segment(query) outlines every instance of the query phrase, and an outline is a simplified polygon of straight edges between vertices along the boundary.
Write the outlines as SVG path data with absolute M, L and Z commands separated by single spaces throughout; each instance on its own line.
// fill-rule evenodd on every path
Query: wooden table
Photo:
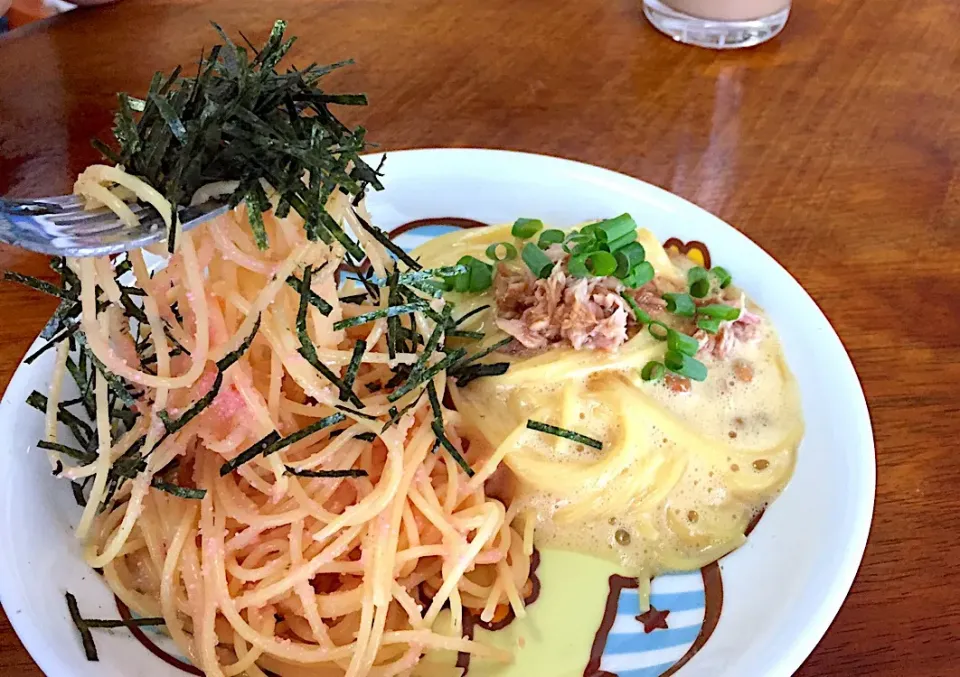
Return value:
M 353 56 L 359 63 L 337 81 L 368 94 L 373 105 L 359 116 L 381 147 L 492 146 L 559 155 L 609 167 L 665 187 L 734 224 L 786 265 L 821 305 L 844 340 L 863 381 L 875 425 L 879 472 L 876 517 L 862 567 L 844 608 L 799 675 L 955 675 L 960 622 L 960 588 L 950 576 L 960 572 L 960 447 L 957 386 L 960 376 L 960 7 L 954 0 L 800 0 L 782 37 L 748 52 L 719 53 L 674 44 L 644 22 L 638 0 L 583 0 L 565 3 L 528 0 L 355 0 L 265 3 L 251 0 L 129 0 L 115 7 L 77 11 L 0 39 L 0 195 L 33 196 L 69 192 L 74 176 L 97 157 L 87 140 L 108 130 L 116 91 L 142 94 L 153 71 L 192 61 L 215 37 L 205 22 L 211 18 L 260 42 L 275 16 L 285 17 L 301 38 L 300 57 L 325 62 Z M 53 303 L 13 286 L 0 285 L 0 388 L 5 386 L 24 351 L 53 309 Z M 0 674 L 39 675 L 4 618 L 0 618 Z M 3 247 L 0 267 L 50 277 L 43 257 Z

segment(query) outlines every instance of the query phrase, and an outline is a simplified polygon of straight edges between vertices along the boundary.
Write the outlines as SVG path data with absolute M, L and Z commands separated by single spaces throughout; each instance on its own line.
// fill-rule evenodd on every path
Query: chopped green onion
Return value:
M 691 379 L 697 381 L 705 381 L 707 374 L 707 368 L 703 363 L 690 356 L 684 354 L 673 350 L 668 350 L 664 358 L 664 363 L 667 369 L 674 373 Z
M 456 273 L 451 275 L 440 273 L 444 281 L 446 291 L 454 291 L 462 293 L 474 293 L 484 291 L 492 285 L 493 270 L 492 266 L 468 255 L 461 258 L 455 267 Z
M 528 419 L 526 426 L 528 429 L 553 435 L 594 448 L 598 450 L 603 450 L 603 442 L 572 431 L 530 419 Z
M 701 317 L 697 319 L 697 327 L 710 334 L 716 334 L 719 330 L 721 319 L 716 318 Z
M 313 470 L 300 469 L 289 466 L 284 466 L 286 473 L 300 477 L 313 478 L 358 478 L 368 476 L 368 471 L 360 469 Z
M 721 304 L 710 304 L 696 309 L 699 315 L 726 321 L 732 321 L 738 319 L 740 315 L 740 309 L 732 306 Z
M 614 253 L 622 249 L 632 243 L 636 242 L 636 232 L 631 232 L 613 241 L 606 243 L 606 249 L 612 253 Z
M 543 228 L 543 223 L 540 219 L 518 218 L 512 226 L 511 233 L 514 237 L 522 239 L 528 239 L 538 232 Z
M 671 329 L 664 323 L 660 321 L 654 320 L 648 323 L 648 333 L 659 341 L 665 341 L 668 339 Z
M 491 244 L 487 247 L 485 253 L 487 257 L 493 261 L 498 262 L 515 259 L 518 254 L 516 247 L 512 244 L 507 242 L 499 242 Z M 501 247 L 504 252 L 503 257 L 498 254 Z
M 602 251 L 596 251 L 574 256 L 568 261 L 568 269 L 571 275 L 575 277 L 582 278 L 591 276 L 596 277 L 603 277 L 611 275 L 617 271 L 617 261 L 615 257 L 608 252 Z
M 562 246 L 563 250 L 567 253 L 576 255 L 591 251 L 597 248 L 597 243 L 595 239 L 589 236 L 573 231 L 572 236 L 568 235 Z
M 600 241 L 608 243 L 612 242 L 637 229 L 637 225 L 633 218 L 626 212 L 612 219 L 605 220 L 592 225 L 593 229 Z
M 691 296 L 695 298 L 702 298 L 706 297 L 710 289 L 710 284 L 707 271 L 703 268 L 699 266 L 694 266 L 688 272 L 688 282 Z
M 584 235 L 593 239 L 598 239 L 597 230 L 598 232 L 599 224 L 601 222 L 595 222 L 582 227 L 579 232 Z
M 489 289 L 492 284 L 493 274 L 493 266 L 471 256 L 469 257 L 464 257 L 468 259 L 467 265 L 469 269 L 468 292 L 475 293 L 481 292 Z
M 550 229 L 542 232 L 538 241 L 538 247 L 542 249 L 547 249 L 552 245 L 562 243 L 566 234 L 562 231 L 557 229 Z
M 618 278 L 622 279 L 638 265 L 645 261 L 645 250 L 640 242 L 632 241 L 625 246 L 617 250 L 610 249 L 616 252 L 615 257 L 617 261 L 617 269 L 615 274 Z
M 667 303 L 667 310 L 682 317 L 693 317 L 696 311 L 696 306 L 691 296 L 686 293 L 676 293 L 671 292 L 663 294 L 663 298 Z
M 662 363 L 655 361 L 649 361 L 642 369 L 640 373 L 641 377 L 644 381 L 657 381 L 664 376 L 666 369 Z
M 537 278 L 545 278 L 549 276 L 554 266 L 554 262 L 538 247 L 532 243 L 527 242 L 524 246 L 521 253 L 523 261 Z
M 710 269 L 710 273 L 715 277 L 718 282 L 720 289 L 724 289 L 730 285 L 732 281 L 732 276 L 725 268 L 717 266 Z
M 634 298 L 624 292 L 621 292 L 621 296 L 626 301 L 632 312 L 636 321 L 641 324 L 649 324 L 652 320 L 649 314 L 639 307 L 639 306 Z
M 634 266 L 632 269 L 622 280 L 625 285 L 631 288 L 635 289 L 639 288 L 653 280 L 655 273 L 653 266 L 649 262 L 645 261 Z
M 697 340 L 687 335 L 672 329 L 670 329 L 667 336 L 668 350 L 675 351 L 690 356 L 695 356 L 699 348 L 699 344 Z

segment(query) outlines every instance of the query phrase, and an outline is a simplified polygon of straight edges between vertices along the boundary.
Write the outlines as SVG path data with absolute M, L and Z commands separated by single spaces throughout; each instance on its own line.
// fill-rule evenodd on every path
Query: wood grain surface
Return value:
M 382 147 L 484 146 L 555 154 L 619 170 L 669 189 L 731 222 L 783 263 L 821 305 L 849 349 L 864 385 L 875 427 L 879 481 L 875 519 L 862 568 L 841 613 L 798 675 L 956 675 L 960 624 L 960 534 L 955 516 L 960 508 L 960 73 L 960 4 L 954 0 L 798 0 L 782 37 L 749 51 L 718 53 L 675 44 L 645 24 L 638 0 L 485 0 L 208 1 L 127 1 L 114 6 L 76 11 L 0 38 L 0 195 L 35 196 L 69 192 L 76 173 L 97 157 L 87 140 L 108 130 L 116 91 L 142 94 L 153 71 L 191 62 L 215 37 L 205 22 L 210 18 L 259 42 L 275 17 L 285 17 L 300 38 L 299 58 L 327 62 L 353 56 L 358 65 L 336 76 L 345 89 L 368 92 L 372 106 L 353 115 Z M 0 286 L 0 387 L 4 387 L 25 350 L 53 309 L 53 302 L 13 286 Z M 40 675 L 4 618 L 0 624 L 0 674 Z M 0 267 L 50 277 L 42 256 L 2 247 Z

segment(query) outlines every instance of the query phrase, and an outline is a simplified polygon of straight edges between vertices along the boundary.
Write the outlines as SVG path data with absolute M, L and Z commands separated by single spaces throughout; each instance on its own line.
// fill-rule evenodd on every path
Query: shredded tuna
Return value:
M 756 339 L 763 320 L 760 316 L 747 310 L 745 296 L 741 295 L 739 307 L 741 311 L 737 320 L 722 322 L 716 334 L 709 334 L 699 329 L 693 336 L 701 344 L 697 354 L 701 356 L 710 355 L 718 359 L 723 359 L 732 354 L 739 343 L 748 343 Z
M 581 279 L 569 277 L 564 270 L 562 248 L 550 248 L 548 255 L 560 257 L 550 276 L 545 279 L 535 279 L 528 271 L 513 270 L 501 264 L 498 268 L 495 283 L 495 292 L 498 312 L 497 325 L 528 349 L 542 349 L 567 343 L 576 349 L 614 350 L 627 339 L 627 314 L 625 303 L 619 294 L 619 282 L 608 278 L 595 278 Z
M 641 309 L 651 315 L 655 315 L 665 310 L 667 303 L 662 297 L 663 291 L 675 291 L 672 289 L 663 290 L 652 281 L 637 289 L 625 290 L 626 293 L 630 295 Z

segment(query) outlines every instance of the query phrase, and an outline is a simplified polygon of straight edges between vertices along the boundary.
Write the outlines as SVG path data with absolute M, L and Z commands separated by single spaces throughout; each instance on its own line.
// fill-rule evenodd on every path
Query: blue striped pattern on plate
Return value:
M 691 573 L 660 576 L 652 581 L 650 603 L 656 610 L 669 612 L 666 618 L 667 629 L 656 629 L 649 633 L 645 632 L 644 625 L 636 617 L 640 613 L 637 589 L 623 589 L 619 597 L 616 618 L 607 640 L 601 660 L 601 669 L 622 677 L 657 677 L 672 667 L 689 649 L 698 635 L 703 624 L 705 609 L 705 596 L 703 578 L 699 570 Z

